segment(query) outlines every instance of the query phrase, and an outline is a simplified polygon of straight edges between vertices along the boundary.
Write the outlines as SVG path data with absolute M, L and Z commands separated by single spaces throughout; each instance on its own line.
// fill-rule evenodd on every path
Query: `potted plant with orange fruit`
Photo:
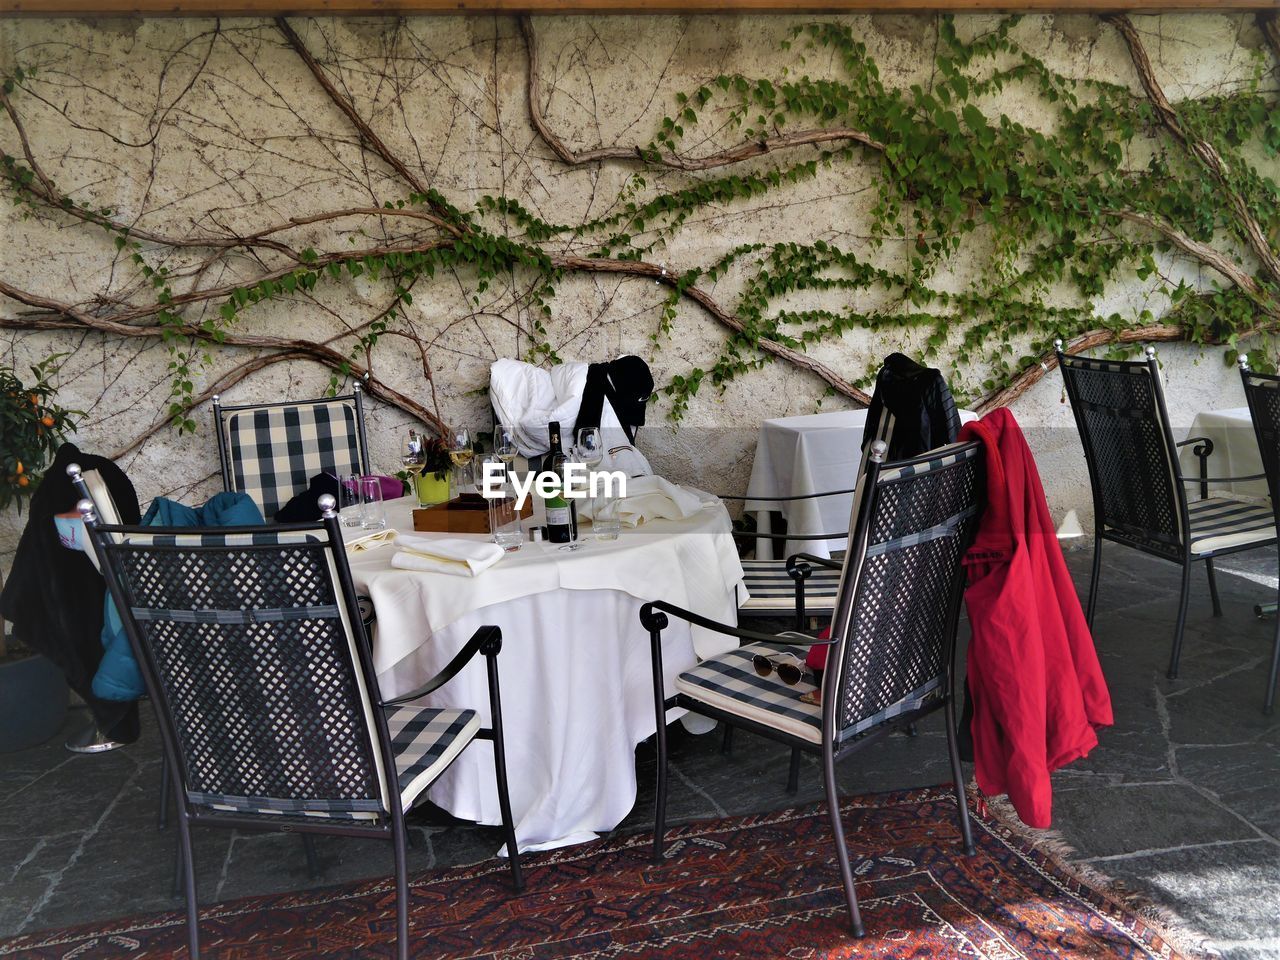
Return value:
M 62 355 L 54 355 L 31 367 L 31 377 L 25 384 L 12 367 L 0 367 L 0 513 L 12 508 L 19 511 L 39 483 L 43 467 L 51 460 L 65 433 L 75 428 L 72 419 L 76 412 L 65 409 L 55 402 L 51 378 L 56 372 Z M 60 728 L 67 708 L 68 693 L 64 674 L 50 661 L 7 639 L 5 621 L 0 617 L 0 753 L 26 748 L 49 738 Z

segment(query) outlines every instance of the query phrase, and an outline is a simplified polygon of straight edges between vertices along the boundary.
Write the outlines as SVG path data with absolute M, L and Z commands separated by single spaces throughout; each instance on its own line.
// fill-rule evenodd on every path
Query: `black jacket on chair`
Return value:
M 63 443 L 30 500 L 27 521 L 8 578 L 0 595 L 0 612 L 13 626 L 14 636 L 31 649 L 48 657 L 63 671 L 71 688 L 89 704 L 101 731 L 109 732 L 123 722 L 127 728 L 131 713 L 134 730 L 118 730 L 120 740 L 136 738 L 136 704 L 100 700 L 92 694 L 92 681 L 103 655 L 102 636 L 105 582 L 85 553 L 60 546 L 53 516 L 75 510 L 79 497 L 66 472 L 67 464 L 78 463 L 84 471 L 97 470 L 108 489 L 124 524 L 137 524 L 141 516 L 136 492 L 124 472 L 110 459 L 82 453 L 73 443 Z
M 945 380 L 938 370 L 925 367 L 901 353 L 893 353 L 886 357 L 879 373 L 868 410 L 864 438 L 864 446 L 876 438 L 880 421 L 886 410 L 894 416 L 894 429 L 888 440 L 888 461 L 913 457 L 954 442 L 960 430 L 959 416 L 954 400 Z

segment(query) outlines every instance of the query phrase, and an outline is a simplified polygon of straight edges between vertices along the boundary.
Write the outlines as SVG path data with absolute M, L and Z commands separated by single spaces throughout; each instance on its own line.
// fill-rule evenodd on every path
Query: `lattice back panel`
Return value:
M 933 680 L 945 676 L 952 637 L 948 631 L 948 615 L 964 586 L 960 571 L 962 557 L 976 533 L 983 496 L 983 473 L 980 453 L 959 462 L 879 485 L 868 540 L 868 554 L 857 582 L 848 638 L 844 647 L 841 698 L 836 717 L 842 730 L 894 705 Z M 916 542 L 935 528 L 949 526 L 950 534 Z
M 143 639 L 150 650 L 182 750 L 188 792 L 221 796 L 301 801 L 299 809 L 327 809 L 330 802 L 370 801 L 379 797 L 372 742 L 346 631 L 338 609 L 340 602 L 321 543 L 284 544 L 267 549 L 221 548 L 206 542 L 165 549 L 161 541 L 151 544 L 127 543 L 110 551 L 128 591 Z

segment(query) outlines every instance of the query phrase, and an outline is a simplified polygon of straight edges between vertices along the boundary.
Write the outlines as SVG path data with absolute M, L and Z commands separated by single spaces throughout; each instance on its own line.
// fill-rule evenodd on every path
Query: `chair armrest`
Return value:
M 788 557 L 786 561 L 786 569 L 793 578 L 799 576 L 799 561 L 824 567 L 830 569 L 841 570 L 844 566 L 843 562 L 821 557 L 806 553 L 799 553 Z
M 1218 482 L 1235 482 L 1259 480 L 1266 480 L 1268 476 L 1264 473 L 1255 475 L 1220 477 L 1188 477 L 1178 474 L 1178 478 L 1185 483 Z
M 1212 439 L 1205 437 L 1190 437 L 1175 443 L 1175 446 L 1181 447 L 1193 443 L 1198 443 L 1202 445 L 1192 450 L 1193 454 L 1200 457 L 1206 457 L 1212 454 L 1215 448 Z
M 730 626 L 700 615 L 664 601 L 652 601 L 644 604 L 640 612 L 640 620 L 645 629 L 652 632 L 665 629 L 668 624 L 666 612 L 692 624 L 723 634 L 750 641 L 814 645 L 827 645 L 835 642 L 830 639 L 800 638 L 802 635 L 789 631 L 781 635 L 764 633 Z
M 421 687 L 411 692 L 392 699 L 379 700 L 380 707 L 394 706 L 415 700 L 434 692 L 458 674 L 465 665 L 479 652 L 487 656 L 495 655 L 501 646 L 501 629 L 491 624 L 479 627 L 465 646 L 440 672 Z

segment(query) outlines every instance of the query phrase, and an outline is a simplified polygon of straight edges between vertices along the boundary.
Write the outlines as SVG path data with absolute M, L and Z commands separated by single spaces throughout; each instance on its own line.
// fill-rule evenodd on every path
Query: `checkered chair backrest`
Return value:
M 985 498 L 984 459 L 980 443 L 953 444 L 912 460 L 872 465 L 867 474 L 867 496 L 853 514 L 850 550 L 837 598 L 832 635 L 838 640 L 830 659 L 839 669 L 833 682 L 836 697 L 829 734 L 837 740 L 908 712 L 945 693 L 964 582 L 962 560 L 977 531 Z
M 377 692 L 359 645 L 367 645 L 353 603 L 340 586 L 337 552 L 322 526 L 187 531 L 90 525 L 96 547 L 106 559 L 106 575 L 162 723 L 177 748 L 182 786 L 191 805 L 227 812 L 355 819 L 375 819 L 387 809 L 382 738 L 370 692 Z
M 284 404 L 226 407 L 214 402 L 225 488 L 250 495 L 269 519 L 296 494 L 306 490 L 311 478 L 324 471 L 336 475 L 369 473 L 361 399 L 358 393 L 349 396 Z
M 1178 479 L 1177 454 L 1167 416 L 1155 360 L 1127 362 L 1095 360 L 1059 354 L 1059 360 L 1084 451 L 1092 485 L 1097 521 L 1102 528 L 1139 547 L 1180 562 L 1185 552 L 1184 544 L 1188 525 L 1185 491 Z
M 1280 376 L 1257 373 L 1242 369 L 1243 384 L 1268 484 L 1273 509 L 1280 511 Z

